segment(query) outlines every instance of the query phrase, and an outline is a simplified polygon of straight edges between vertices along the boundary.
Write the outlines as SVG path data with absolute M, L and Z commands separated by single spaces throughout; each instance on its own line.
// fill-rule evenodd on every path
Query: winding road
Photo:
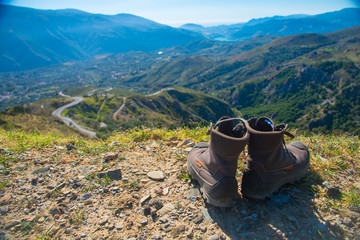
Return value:
M 59 95 L 61 96 L 71 98 L 75 101 L 74 102 L 67 104 L 57 109 L 52 112 L 52 115 L 58 118 L 62 121 L 69 126 L 76 128 L 76 129 L 82 133 L 87 135 L 90 137 L 94 137 L 96 134 L 97 133 L 89 130 L 88 130 L 77 124 L 71 119 L 66 117 L 61 116 L 61 113 L 66 109 L 70 107 L 74 106 L 78 104 L 84 100 L 84 98 L 80 97 L 73 97 L 63 94 L 60 90 Z

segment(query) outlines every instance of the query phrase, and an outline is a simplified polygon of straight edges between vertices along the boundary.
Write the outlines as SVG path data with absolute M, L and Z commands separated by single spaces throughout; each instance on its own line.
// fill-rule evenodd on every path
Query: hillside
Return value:
M 88 97 L 78 105 L 66 110 L 64 114 L 77 122 L 89 127 L 97 132 L 97 136 L 102 137 L 107 137 L 113 130 L 128 129 L 136 127 L 164 127 L 173 128 L 177 126 L 197 126 L 211 121 L 215 121 L 222 116 L 235 116 L 228 104 L 220 99 L 191 90 L 182 88 L 168 88 L 149 95 L 136 95 L 132 94 L 124 97 L 120 95 L 114 94 L 110 91 L 109 94 Z
M 89 238 L 108 239 L 187 239 L 270 239 L 355 239 L 359 236 L 360 204 L 359 168 L 360 156 L 359 142 L 357 137 L 316 135 L 308 136 L 297 136 L 296 140 L 304 142 L 309 148 L 311 157 L 309 173 L 298 182 L 284 186 L 270 198 L 262 201 L 255 201 L 239 196 L 235 206 L 229 209 L 221 209 L 206 204 L 201 196 L 198 184 L 190 181 L 184 165 L 189 151 L 194 142 L 209 140 L 205 127 L 196 129 L 182 128 L 171 130 L 150 128 L 117 132 L 105 141 L 97 139 L 89 140 L 76 135 L 66 136 L 59 134 L 32 134 L 14 130 L 8 131 L 0 130 L 0 189 L 1 237 L 7 239 L 51 239 L 56 238 L 85 239 Z M 241 154 L 236 177 L 240 185 L 247 154 Z M 154 180 L 153 171 L 158 171 L 158 180 Z
M 360 115 L 358 97 L 360 74 L 360 26 L 327 34 L 304 34 L 288 36 L 276 39 L 270 43 L 222 60 L 223 61 L 209 63 L 206 59 L 198 63 L 191 68 L 184 65 L 182 60 L 165 64 L 128 80 L 129 83 L 144 84 L 150 82 L 154 85 L 161 84 L 175 84 L 209 93 L 226 101 L 243 113 L 245 117 L 264 115 L 271 115 L 277 119 L 305 129 L 317 129 L 323 131 L 335 129 L 353 132 L 360 128 L 357 119 Z M 178 74 L 179 70 L 184 68 L 188 72 L 193 74 L 183 78 Z
M 207 125 L 210 121 L 214 122 L 223 116 L 235 116 L 229 104 L 217 98 L 192 90 L 178 87 L 172 88 L 166 88 L 148 95 L 135 94 L 131 92 L 120 89 L 99 88 L 87 87 L 65 89 L 64 94 L 75 96 L 83 96 L 84 100 L 75 106 L 65 109 L 61 115 L 70 118 L 76 123 L 85 129 L 96 132 L 97 137 L 102 138 L 106 138 L 114 131 L 145 127 L 160 127 L 173 128 L 181 126 L 195 127 L 200 126 Z M 77 132 L 75 129 L 67 126 L 59 119 L 52 115 L 54 110 L 74 100 L 58 96 L 55 98 L 45 99 L 25 106 L 19 105 L 10 108 L 0 113 L 0 128 L 9 130 L 14 129 L 45 134 L 49 132 L 56 133 L 63 133 L 68 135 Z
M 0 5 L 1 16 L 0 33 L 0 72 L 5 72 L 25 70 L 53 64 L 87 59 L 92 56 L 113 53 L 122 53 L 132 51 L 149 51 L 184 44 L 190 41 L 204 38 L 198 34 L 181 29 L 177 29 L 164 25 L 136 16 L 128 14 L 109 15 L 93 14 L 76 10 L 67 9 L 65 10 L 41 10 L 4 5 Z

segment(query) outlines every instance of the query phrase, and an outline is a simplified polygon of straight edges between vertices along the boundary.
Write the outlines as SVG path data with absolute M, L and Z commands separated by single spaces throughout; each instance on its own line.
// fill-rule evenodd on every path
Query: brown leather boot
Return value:
M 210 134 L 210 143 L 200 143 L 195 146 L 189 154 L 187 163 L 188 171 L 191 177 L 199 182 L 203 196 L 208 203 L 220 207 L 231 207 L 235 202 L 236 197 L 238 193 L 238 185 L 235 177 L 236 173 L 239 154 L 242 152 L 249 139 L 249 135 L 245 126 L 245 120 L 234 118 L 223 117 L 209 130 L 208 134 Z M 241 122 L 234 127 L 234 120 Z
M 303 143 L 296 141 L 285 146 L 284 141 L 284 134 L 292 135 L 286 132 L 288 126 L 284 124 L 275 126 L 272 120 L 263 116 L 261 119 L 253 118 L 247 121 L 246 126 L 250 135 L 248 150 L 247 167 L 243 175 L 241 187 L 241 192 L 243 196 L 255 199 L 264 199 L 271 196 L 275 192 L 282 186 L 287 183 L 291 183 L 299 179 L 304 176 L 308 169 L 310 156 L 307 148 Z

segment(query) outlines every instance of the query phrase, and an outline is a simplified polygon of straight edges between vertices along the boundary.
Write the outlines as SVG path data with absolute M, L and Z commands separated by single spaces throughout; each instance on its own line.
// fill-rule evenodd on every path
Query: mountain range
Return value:
M 109 15 L 93 14 L 77 10 L 68 9 L 66 10 L 41 10 L 4 5 L 0 5 L 2 15 L 0 19 L 0 71 L 15 71 L 29 69 L 64 62 L 78 60 L 83 60 L 95 55 L 110 53 L 119 53 L 131 51 L 146 51 L 183 44 L 193 40 L 203 38 L 199 34 L 186 30 L 173 28 L 169 26 L 164 25 L 136 16 L 128 14 Z
M 222 39 L 234 41 L 241 41 L 250 39 L 256 36 L 267 35 L 271 35 L 284 36 L 303 33 L 326 33 L 352 27 L 360 24 L 360 9 L 356 8 L 349 8 L 338 11 L 315 15 L 301 15 L 279 16 L 269 17 L 257 19 L 253 19 L 245 23 L 208 27 L 204 27 L 200 25 L 192 24 L 184 24 L 181 28 L 201 33 L 209 39 Z
M 294 34 L 311 32 L 316 33 L 324 33 L 355 26 L 360 24 L 360 10 L 356 8 L 350 9 L 344 9 L 340 11 L 312 16 L 302 15 L 295 15 L 284 17 L 279 16 L 250 20 L 249 22 L 224 26 L 208 27 L 185 25 L 179 28 L 174 28 L 140 17 L 128 14 L 109 15 L 93 14 L 73 9 L 59 10 L 42 10 L 4 5 L 0 5 L 0 72 L 20 71 L 54 64 L 88 59 L 93 56 L 112 53 L 125 53 L 131 51 L 148 51 L 182 45 L 195 40 L 210 39 L 229 39 L 239 41 L 247 40 L 254 37 L 266 35 L 274 36 L 284 36 Z

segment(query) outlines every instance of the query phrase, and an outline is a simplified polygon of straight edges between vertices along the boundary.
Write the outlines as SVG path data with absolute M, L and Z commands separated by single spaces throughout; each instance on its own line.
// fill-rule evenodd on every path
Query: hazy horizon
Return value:
M 195 2 L 190 0 L 175 0 L 170 2 L 165 0 L 156 0 L 152 1 L 146 0 L 135 0 L 127 1 L 105 0 L 100 2 L 95 0 L 69 0 L 57 1 L 35 0 L 30 1 L 20 0 L 0 0 L 3 4 L 41 9 L 55 10 L 60 9 L 76 9 L 91 13 L 96 13 L 110 15 L 125 13 L 136 15 L 160 23 L 176 27 L 189 23 L 197 24 L 205 26 L 214 26 L 224 24 L 226 25 L 246 22 L 252 19 L 267 17 L 280 16 L 284 16 L 300 14 L 314 15 L 329 12 L 337 11 L 345 8 L 356 7 L 360 7 L 359 0 L 339 0 L 335 1 L 329 0 L 320 0 L 318 1 L 304 0 L 300 2 L 296 2 L 281 0 L 268 1 L 262 0 L 255 0 L 249 3 L 241 0 L 225 0 L 221 2 L 214 0 L 199 0 Z

